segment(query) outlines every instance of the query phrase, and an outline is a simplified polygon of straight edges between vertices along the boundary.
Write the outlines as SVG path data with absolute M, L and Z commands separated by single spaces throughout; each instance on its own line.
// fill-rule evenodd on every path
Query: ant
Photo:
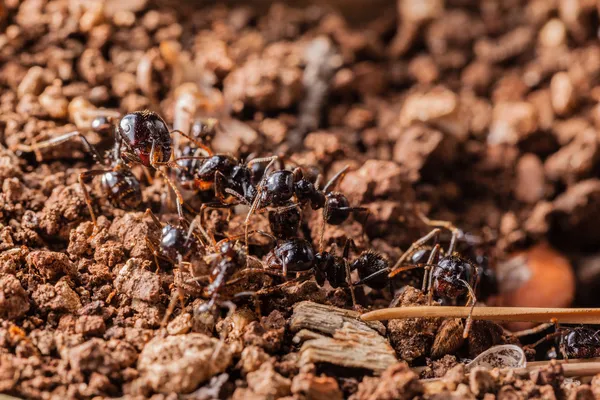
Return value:
M 146 209 L 145 215 L 150 216 L 154 224 L 160 231 L 160 239 L 156 242 L 147 237 L 145 238 L 147 246 L 151 251 L 154 257 L 157 267 L 157 271 L 160 268 L 158 259 L 161 258 L 166 260 L 173 264 L 184 263 L 183 259 L 188 259 L 194 252 L 199 250 L 202 243 L 194 233 L 195 223 L 190 224 L 184 219 L 180 219 L 178 224 L 167 224 L 163 225 L 155 214 L 150 209 Z
M 355 242 L 351 239 L 346 240 L 341 257 L 326 251 L 315 252 L 312 246 L 307 240 L 295 237 L 284 241 L 276 245 L 267 255 L 262 270 L 272 271 L 272 274 L 287 278 L 289 273 L 296 273 L 298 278 L 314 275 L 317 283 L 321 287 L 327 280 L 333 288 L 346 287 L 350 289 L 353 305 L 357 305 L 354 290 L 354 285 L 351 281 L 351 271 L 358 270 L 360 276 L 366 276 L 372 272 L 388 267 L 388 261 L 382 256 L 371 251 L 362 252 L 354 261 L 349 261 L 350 249 L 356 250 Z M 373 288 L 378 288 L 382 285 L 380 280 L 370 280 L 362 283 Z M 272 240 L 276 241 L 276 237 L 270 236 Z
M 294 204 L 290 202 L 294 196 L 298 205 L 303 206 L 310 203 L 312 210 L 323 209 L 323 225 L 321 231 L 320 247 L 322 249 L 325 224 L 339 225 L 346 221 L 352 212 L 368 211 L 365 207 L 351 207 L 347 198 L 343 193 L 331 191 L 337 182 L 343 178 L 349 167 L 346 166 L 331 178 L 322 189 L 319 189 L 319 176 L 314 184 L 310 179 L 305 178 L 301 168 L 296 168 L 292 171 L 281 169 L 267 174 L 268 167 L 262 180 L 258 185 L 256 197 L 246 218 L 246 225 L 254 211 L 271 206 L 278 207 L 278 212 L 288 212 L 290 217 Z M 277 225 L 277 217 L 272 218 L 275 223 L 275 229 L 279 236 L 285 237 L 286 232 Z
M 428 304 L 431 305 L 433 296 L 444 301 L 454 301 L 466 295 L 468 297 L 466 305 L 471 307 L 462 337 L 467 338 L 472 322 L 471 315 L 477 299 L 475 293 L 483 274 L 483 269 L 455 251 L 457 239 L 463 233 L 448 221 L 433 221 L 419 213 L 419 217 L 428 225 L 436 227 L 427 234 L 411 244 L 407 251 L 403 253 L 393 267 L 381 269 L 362 279 L 356 284 L 360 284 L 369 279 L 380 279 L 387 274 L 387 279 L 392 278 L 402 272 L 416 268 L 425 268 L 421 291 L 428 293 Z M 450 231 L 452 235 L 446 254 L 438 243 L 441 227 Z M 425 264 L 420 263 L 428 251 L 428 258 Z M 433 239 L 434 245 L 430 247 L 425 245 Z M 407 264 L 408 259 L 413 262 Z
M 534 348 L 542 343 L 560 336 L 559 348 L 560 352 L 566 361 L 570 358 L 581 359 L 600 357 L 600 331 L 585 327 L 565 328 L 559 328 L 555 321 L 556 331 L 547 335 L 530 346 Z M 536 333 L 536 328 L 533 328 L 530 333 Z
M 177 198 L 177 209 L 179 216 L 183 219 L 183 197 L 175 184 L 161 168 L 170 167 L 179 168 L 176 160 L 171 161 L 173 154 L 171 132 L 177 132 L 195 143 L 195 139 L 180 131 L 169 131 L 166 123 L 157 113 L 147 110 L 126 114 L 115 124 L 111 118 L 101 117 L 91 125 L 97 129 L 105 129 L 112 124 L 114 131 L 115 141 L 112 152 L 112 161 L 109 169 L 87 171 L 79 176 L 80 183 L 83 189 L 86 203 L 91 213 L 94 223 L 96 223 L 95 215 L 92 210 L 91 199 L 83 182 L 93 176 L 102 175 L 103 187 L 108 197 L 118 204 L 128 206 L 141 203 L 141 193 L 139 189 L 139 183 L 129 169 L 131 164 L 138 164 L 154 170 L 163 177 L 174 192 Z M 102 163 L 102 158 L 81 132 L 76 131 L 45 141 L 30 146 L 20 145 L 19 150 L 39 153 L 39 149 L 56 146 L 74 137 L 79 138 L 98 162 Z M 204 145 L 197 143 L 200 148 Z

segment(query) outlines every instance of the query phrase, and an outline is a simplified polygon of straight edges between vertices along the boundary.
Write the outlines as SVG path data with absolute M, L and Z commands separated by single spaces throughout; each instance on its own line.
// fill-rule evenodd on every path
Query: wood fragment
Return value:
M 308 301 L 296 303 L 293 308 L 294 312 L 290 322 L 290 328 L 293 332 L 297 332 L 302 329 L 307 329 L 331 335 L 337 330 L 342 328 L 345 324 L 349 324 L 359 330 L 364 329 L 365 326 L 374 330 L 382 335 L 386 335 L 386 327 L 379 321 L 368 322 L 360 321 L 361 314 L 355 311 L 333 307 Z
M 290 321 L 290 329 L 298 334 L 293 341 L 298 342 L 305 340 L 300 350 L 299 366 L 312 363 L 327 363 L 350 368 L 359 368 L 371 370 L 376 374 L 380 374 L 391 365 L 398 362 L 394 351 L 382 334 L 385 334 L 385 327 L 380 323 L 373 324 L 364 322 L 359 319 L 359 313 L 352 311 L 305 301 L 295 305 L 293 314 Z M 307 330 L 320 332 L 311 336 Z M 322 334 L 332 335 L 333 337 L 322 336 Z
M 555 308 L 511 307 L 474 307 L 472 317 L 475 320 L 502 321 L 517 321 L 538 322 L 542 323 L 551 322 L 555 319 L 560 323 L 585 324 L 600 324 L 600 308 Z M 464 307 L 446 306 L 442 307 L 436 306 L 418 306 L 416 307 L 402 307 L 382 309 L 366 313 L 360 316 L 363 321 L 370 321 L 412 318 L 467 318 L 470 308 Z

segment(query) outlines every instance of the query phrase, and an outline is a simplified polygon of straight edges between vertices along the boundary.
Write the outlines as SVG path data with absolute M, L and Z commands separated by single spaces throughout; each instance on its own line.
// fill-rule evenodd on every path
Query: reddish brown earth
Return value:
M 503 376 L 483 370 L 466 375 L 457 359 L 472 358 L 493 345 L 512 341 L 497 324 L 477 322 L 468 341 L 453 342 L 463 322 L 427 320 L 389 322 L 387 336 L 400 360 L 430 366 L 424 377 L 444 376 L 445 392 L 434 396 L 404 362 L 391 367 L 379 377 L 360 371 L 320 365 L 298 366 L 298 349 L 288 325 L 293 305 L 303 299 L 351 309 L 349 292 L 309 281 L 261 296 L 259 316 L 251 300 L 240 300 L 235 315 L 197 313 L 203 292 L 186 269 L 164 263 L 158 271 L 144 237 L 156 238 L 159 232 L 143 211 L 149 206 L 164 223 L 176 219 L 165 182 L 158 176 L 150 183 L 138 166 L 133 169 L 143 186 L 143 205 L 138 212 L 118 210 L 103 198 L 96 182 L 88 186 L 100 217 L 95 230 L 76 176 L 96 165 L 77 139 L 40 152 L 41 160 L 17 149 L 78 129 L 103 152 L 111 147 L 113 138 L 90 130 L 91 114 L 99 108 L 125 113 L 150 108 L 160 113 L 171 127 L 190 129 L 178 111 L 197 89 L 197 116 L 220 118 L 221 125 L 210 147 L 239 157 L 285 155 L 290 164 L 314 167 L 329 178 L 347 164 L 351 170 L 337 187 L 354 205 L 369 208 L 369 219 L 357 216 L 338 227 L 328 226 L 323 238 L 327 248 L 341 250 L 347 238 L 354 238 L 359 250 L 375 250 L 393 261 L 429 228 L 416 217 L 416 209 L 432 218 L 451 221 L 476 240 L 460 242 L 459 250 L 474 261 L 484 254 L 499 277 L 500 294 L 479 293 L 490 304 L 553 306 L 598 306 L 600 223 L 600 107 L 599 9 L 595 1 L 401 1 L 374 20 L 353 26 L 342 13 L 323 6 L 293 8 L 277 3 L 261 11 L 247 5 L 194 7 L 187 3 L 152 1 L 4 0 L 0 10 L 0 392 L 24 398 L 186 398 L 327 399 L 456 398 L 592 398 L 600 395 L 599 378 L 584 386 L 565 381 L 559 366 L 551 366 L 529 377 Z M 373 291 L 357 289 L 360 310 L 388 306 L 394 295 L 387 289 Z M 228 225 L 214 212 L 205 226 L 211 232 L 241 233 L 246 210 L 238 209 Z M 320 215 L 306 209 L 302 233 L 318 245 Z M 185 286 L 184 309 L 177 303 L 167 328 L 160 325 L 175 288 Z M 243 283 L 238 290 L 256 290 L 274 285 L 273 278 L 259 276 Z M 424 304 L 423 294 L 410 288 L 395 299 L 403 304 Z M 269 230 L 264 213 L 251 219 L 251 228 Z M 268 240 L 251 247 L 259 257 L 267 253 Z M 199 208 L 200 200 L 192 193 L 185 193 L 189 206 Z M 513 254 L 525 254 L 523 260 L 506 264 Z M 195 274 L 207 274 L 206 265 L 196 265 Z M 420 288 L 418 272 L 411 283 Z

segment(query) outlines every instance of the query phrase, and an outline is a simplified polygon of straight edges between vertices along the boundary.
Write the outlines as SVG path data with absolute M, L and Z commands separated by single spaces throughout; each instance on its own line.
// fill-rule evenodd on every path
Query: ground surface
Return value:
M 147 1 L 5 0 L 0 11 L 0 392 L 28 398 L 162 397 L 177 398 L 341 398 L 370 399 L 411 398 L 430 391 L 404 363 L 391 366 L 378 378 L 371 377 L 373 365 L 353 369 L 302 360 L 296 335 L 313 338 L 318 333 L 297 332 L 290 327 L 293 305 L 305 300 L 351 309 L 349 291 L 307 282 L 262 295 L 258 316 L 252 301 L 241 299 L 233 317 L 198 312 L 203 292 L 185 269 L 163 262 L 158 272 L 145 238 L 156 239 L 159 231 L 143 211 L 150 207 L 164 223 L 175 219 L 165 182 L 157 176 L 151 184 L 138 167 L 133 170 L 143 184 L 143 204 L 138 211 L 124 211 L 109 204 L 96 183 L 88 185 L 99 220 L 95 230 L 77 179 L 78 173 L 98 167 L 77 139 L 40 152 L 41 160 L 18 148 L 78 129 L 103 152 L 112 146 L 112 136 L 88 130 L 98 107 L 124 113 L 150 108 L 160 113 L 173 128 L 190 131 L 189 110 L 222 120 L 210 148 L 241 158 L 280 154 L 288 165 L 312 167 L 329 178 L 347 164 L 351 169 L 336 189 L 348 195 L 351 205 L 367 207 L 370 218 L 357 215 L 338 227 L 327 227 L 323 238 L 327 249 L 340 252 L 347 238 L 354 238 L 359 251 L 374 250 L 393 261 L 414 241 L 429 230 L 416 216 L 417 209 L 433 218 L 451 221 L 468 234 L 459 246 L 465 256 L 498 272 L 500 295 L 483 286 L 479 296 L 490 304 L 545 306 L 598 305 L 600 223 L 599 139 L 600 53 L 597 4 L 592 1 L 426 1 L 403 1 L 371 22 L 352 27 L 341 14 L 321 7 L 294 9 L 275 4 L 264 12 L 248 7 L 187 8 Z M 469 341 L 452 342 L 463 322 L 413 320 L 382 325 L 370 333 L 391 343 L 393 356 L 414 365 L 430 364 L 426 377 L 441 376 L 456 363 L 456 358 L 472 358 L 493 345 L 513 341 L 496 324 L 476 323 Z M 558 366 L 528 378 L 491 375 L 483 370 L 465 377 L 460 365 L 446 374 L 440 396 L 561 397 L 594 398 L 589 386 L 564 383 Z M 375 291 L 357 289 L 359 309 L 388 306 L 394 295 L 388 288 Z M 226 225 L 213 213 L 206 228 L 215 233 L 239 234 L 246 209 L 241 208 Z M 320 213 L 304 210 L 302 235 L 319 245 Z M 185 287 L 185 309 L 177 305 L 166 330 L 160 325 L 175 288 Z M 279 282 L 259 275 L 241 283 L 239 290 L 259 290 Z M 424 296 L 410 287 L 395 300 L 402 305 L 424 304 Z M 408 282 L 420 288 L 419 273 L 393 283 L 396 290 Z M 252 228 L 269 230 L 264 213 L 252 219 Z M 260 240 L 251 250 L 259 257 L 270 249 Z M 185 193 L 189 206 L 199 208 L 198 195 Z M 199 260 L 197 274 L 208 272 Z M 510 273 L 526 267 L 526 276 Z M 598 381 L 590 386 L 599 396 Z

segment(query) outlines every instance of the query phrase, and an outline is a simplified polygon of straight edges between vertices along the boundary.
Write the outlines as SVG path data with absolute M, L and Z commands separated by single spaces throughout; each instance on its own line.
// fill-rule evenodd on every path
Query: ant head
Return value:
M 149 167 L 156 163 L 167 162 L 171 156 L 171 137 L 167 126 L 163 119 L 157 114 L 151 111 L 146 110 L 144 111 L 138 111 L 125 115 L 120 121 L 117 127 L 118 134 L 128 148 L 133 154 L 138 162 L 147 167 Z
M 262 205 L 281 205 L 291 199 L 294 194 L 294 181 L 293 172 L 286 170 L 279 170 L 273 172 L 268 176 L 264 185 L 261 201 Z
M 472 286 L 474 277 L 475 267 L 471 262 L 455 254 L 454 255 L 443 257 L 438 263 L 433 272 L 433 289 L 438 297 L 448 299 L 455 299 L 469 292 L 464 282 Z
M 142 195 L 140 183 L 133 173 L 126 167 L 112 170 L 101 175 L 101 185 L 109 200 L 113 206 L 126 210 L 134 210 L 138 209 L 142 203 Z
M 327 224 L 334 225 L 339 225 L 347 220 L 351 212 L 350 205 L 348 200 L 344 194 L 337 192 L 331 192 L 326 195 L 325 202 L 325 206 L 326 212 L 324 216 Z

